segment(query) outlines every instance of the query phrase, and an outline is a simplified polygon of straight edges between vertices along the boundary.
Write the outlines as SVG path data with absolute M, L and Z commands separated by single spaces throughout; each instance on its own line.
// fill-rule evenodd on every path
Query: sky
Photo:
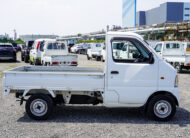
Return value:
M 100 30 L 105 29 L 107 25 L 122 25 L 122 0 L 0 0 L 1 13 L 0 16 L 0 34 L 4 34 L 7 33 L 13 36 L 13 31 L 15 28 L 19 35 L 28 34 L 53 34 L 62 36 L 63 35 L 68 35 L 82 33 L 87 33 Z M 189 2 L 190 0 L 137 0 L 137 11 L 150 9 L 159 6 L 159 4 L 169 1 L 185 2 Z

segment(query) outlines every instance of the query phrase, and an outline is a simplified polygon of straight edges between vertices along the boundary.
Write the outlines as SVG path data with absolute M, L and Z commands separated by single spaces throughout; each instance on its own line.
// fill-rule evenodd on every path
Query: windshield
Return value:
M 50 50 L 62 50 L 66 49 L 66 47 L 64 43 L 48 43 L 47 49 Z
M 0 48 L 12 48 L 12 46 L 10 45 L 0 45 Z

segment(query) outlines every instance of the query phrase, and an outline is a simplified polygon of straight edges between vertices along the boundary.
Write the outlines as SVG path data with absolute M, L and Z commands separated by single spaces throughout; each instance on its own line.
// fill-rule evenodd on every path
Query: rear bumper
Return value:
M 14 59 L 14 56 L 0 56 L 0 60 L 9 60 Z

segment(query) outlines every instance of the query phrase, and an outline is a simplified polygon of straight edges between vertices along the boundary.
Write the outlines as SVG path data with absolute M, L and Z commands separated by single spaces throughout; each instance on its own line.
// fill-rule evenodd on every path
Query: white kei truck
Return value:
M 25 110 L 29 117 L 36 120 L 43 120 L 48 118 L 52 112 L 54 105 L 59 104 L 90 104 L 94 105 L 101 104 L 106 107 L 111 108 L 138 108 L 142 107 L 148 116 L 152 119 L 162 121 L 168 121 L 175 115 L 177 106 L 179 106 L 179 98 L 178 79 L 176 70 L 159 56 L 157 54 L 144 40 L 140 35 L 128 32 L 108 32 L 106 35 L 106 49 L 107 53 L 106 62 L 104 70 L 100 68 L 78 67 L 58 67 L 24 66 L 9 70 L 4 72 L 3 84 L 4 88 L 4 94 L 8 95 L 13 92 L 20 101 L 21 105 L 26 100 Z M 119 57 L 113 55 L 113 47 L 114 43 L 120 43 L 123 45 L 127 44 L 133 50 L 127 50 L 134 53 L 134 49 L 136 49 L 135 56 L 129 56 Z
M 102 60 L 102 56 L 101 53 L 103 49 L 105 46 L 105 44 L 103 43 L 90 43 L 90 45 L 87 51 L 87 59 L 89 60 L 94 58 L 98 61 Z
M 179 73 L 182 72 L 182 69 L 190 69 L 190 42 L 171 41 L 163 41 L 165 42 L 160 42 L 156 44 L 155 50 L 160 56 L 174 67 Z
M 68 47 L 66 46 L 64 42 L 59 42 L 55 40 L 51 39 L 53 40 L 49 40 L 43 41 L 43 43 L 41 47 L 40 46 L 41 56 L 41 64 L 44 66 L 77 66 L 78 64 L 78 59 L 77 55 L 70 55 L 68 51 Z

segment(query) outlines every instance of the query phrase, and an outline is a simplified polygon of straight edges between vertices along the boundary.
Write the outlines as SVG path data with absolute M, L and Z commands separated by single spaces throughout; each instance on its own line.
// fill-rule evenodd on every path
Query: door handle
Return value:
M 117 71 L 111 71 L 111 74 L 119 74 L 119 72 Z

